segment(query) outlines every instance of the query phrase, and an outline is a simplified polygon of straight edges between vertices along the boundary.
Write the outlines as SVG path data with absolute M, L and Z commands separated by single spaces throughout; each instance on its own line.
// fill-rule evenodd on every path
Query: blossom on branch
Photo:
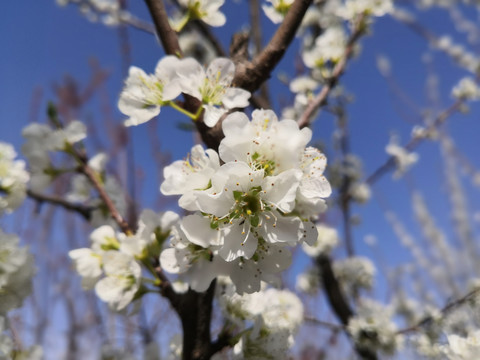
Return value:
M 230 59 L 224 58 L 218 58 L 212 61 L 206 70 L 194 58 L 185 58 L 177 70 L 180 79 L 181 91 L 200 100 L 205 110 L 204 117 L 204 122 L 207 126 L 212 127 L 217 123 L 221 116 L 229 110 L 237 108 L 243 108 L 249 105 L 250 92 L 242 89 L 233 87 L 232 83 L 235 73 L 235 65 Z
M 141 69 L 132 65 L 129 70 L 129 75 L 125 82 L 125 86 L 120 96 L 118 104 L 119 110 L 130 118 L 125 121 L 125 126 L 129 126 L 138 125 L 148 121 L 159 114 L 161 106 L 166 102 L 174 99 L 181 94 L 180 86 L 176 72 L 180 60 L 175 56 L 166 56 L 158 62 L 154 74 L 147 74 Z

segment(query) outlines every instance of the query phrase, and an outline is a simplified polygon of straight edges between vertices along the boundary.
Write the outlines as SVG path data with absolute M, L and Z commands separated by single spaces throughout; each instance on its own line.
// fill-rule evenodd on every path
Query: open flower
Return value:
M 158 62 L 155 70 L 155 74 L 147 74 L 141 69 L 132 65 L 129 70 L 129 75 L 126 81 L 118 103 L 119 110 L 130 118 L 125 121 L 126 126 L 138 125 L 148 121 L 159 114 L 161 106 L 167 101 L 172 100 L 181 94 L 181 92 L 176 73 L 176 69 L 181 60 L 174 56 L 166 56 Z
M 230 59 L 224 58 L 218 58 L 212 61 L 206 71 L 194 58 L 188 58 L 183 60 L 177 72 L 179 74 L 182 91 L 202 101 L 205 110 L 204 121 L 207 126 L 212 127 L 216 124 L 222 115 L 231 109 L 238 108 L 243 108 L 249 105 L 250 92 L 242 89 L 231 87 L 235 72 L 235 65 Z
M 266 0 L 271 4 L 270 6 L 265 4 L 262 5 L 262 8 L 266 15 L 273 23 L 277 24 L 282 22 L 286 14 L 290 8 L 294 1 L 295 0 Z
M 190 19 L 197 19 L 202 21 L 206 23 L 211 26 L 217 27 L 222 26 L 226 23 L 226 18 L 224 14 L 218 10 L 224 4 L 224 0 L 179 0 L 179 2 L 182 6 L 186 8 Z

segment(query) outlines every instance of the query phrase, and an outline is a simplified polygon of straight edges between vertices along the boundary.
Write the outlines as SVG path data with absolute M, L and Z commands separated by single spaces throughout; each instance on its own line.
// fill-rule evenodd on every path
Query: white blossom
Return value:
M 26 185 L 29 180 L 29 175 L 26 171 L 24 161 L 15 159 L 17 155 L 13 147 L 9 143 L 0 142 L 0 215 L 4 212 L 10 213 L 21 205 L 26 196 Z
M 250 92 L 239 88 L 231 87 L 235 72 L 235 65 L 230 59 L 224 58 L 217 58 L 211 62 L 206 71 L 194 58 L 185 58 L 182 62 L 177 72 L 179 74 L 182 91 L 200 100 L 203 104 L 204 114 L 204 121 L 207 126 L 212 127 L 216 124 L 222 115 L 231 109 L 238 108 L 243 108 L 249 105 Z
M 103 269 L 106 276 L 97 282 L 95 286 L 95 291 L 99 298 L 107 303 L 114 311 L 119 311 L 125 308 L 133 299 L 140 285 L 141 267 L 132 256 L 116 251 L 108 251 L 102 256 L 103 264 Z
M 357 315 L 350 319 L 348 325 L 348 331 L 351 335 L 356 343 L 362 347 L 366 347 L 374 351 L 379 350 L 387 354 L 392 354 L 399 349 L 403 342 L 403 337 L 397 333 L 397 327 L 392 320 L 392 313 L 391 309 L 384 306 L 371 300 L 362 299 L 360 305 L 357 310 Z
M 470 100 L 480 100 L 480 89 L 475 80 L 471 77 L 466 77 L 461 79 L 457 85 L 452 89 L 452 96 L 457 99 Z
M 217 153 L 211 149 L 203 150 L 202 145 L 195 145 L 191 150 L 190 155 L 184 160 L 179 160 L 164 168 L 164 181 L 161 185 L 160 189 L 163 195 L 182 195 L 179 201 L 180 206 L 188 210 L 195 210 L 193 204 L 195 200 L 192 192 L 195 190 L 208 188 L 212 176 L 220 168 L 220 161 Z
M 328 254 L 337 246 L 339 242 L 339 238 L 338 233 L 336 229 L 326 225 L 321 224 L 317 224 L 316 226 L 318 233 L 317 239 L 314 243 L 310 245 L 305 243 L 302 244 L 302 248 L 304 252 L 308 255 L 312 257 L 316 257 L 322 254 Z
M 458 335 L 454 334 L 448 335 L 448 344 L 444 349 L 445 354 L 449 360 L 469 360 L 478 358 L 480 355 L 480 330 L 477 330 L 466 337 L 462 337 Z
M 33 257 L 26 247 L 19 247 L 19 239 L 16 235 L 10 234 L 5 234 L 0 228 L 0 315 L 5 313 L 12 309 L 20 307 L 26 297 L 30 294 L 32 286 L 32 278 L 35 272 Z
M 267 5 L 268 4 L 262 4 L 262 8 L 265 14 L 273 23 L 277 24 L 282 22 L 286 14 L 290 8 L 294 1 L 295 0 L 267 0 L 267 2 L 271 4 Z
M 147 74 L 141 69 L 132 65 L 129 70 L 129 75 L 125 82 L 125 86 L 120 96 L 118 104 L 119 110 L 129 117 L 125 122 L 125 126 L 129 126 L 138 125 L 148 121 L 159 114 L 161 106 L 166 102 L 174 99 L 181 94 L 181 90 L 178 77 L 176 72 L 181 62 L 176 56 L 166 56 L 158 62 L 154 74 Z
M 394 158 L 396 166 L 396 170 L 394 174 L 394 178 L 398 178 L 402 176 L 410 167 L 418 161 L 418 154 L 412 152 L 408 152 L 408 150 L 402 147 L 398 144 L 398 140 L 396 137 L 392 137 L 390 142 L 385 149 L 387 153 Z
M 331 62 L 335 63 L 339 61 L 344 54 L 347 42 L 347 37 L 342 26 L 334 26 L 326 29 L 321 35 L 316 38 L 315 43 L 312 49 L 306 50 L 303 53 L 303 59 L 306 65 L 311 68 L 322 68 L 326 63 Z
M 339 9 L 338 10 L 337 14 L 347 20 L 353 20 L 357 15 L 365 14 L 380 17 L 392 12 L 394 10 L 393 1 L 391 0 L 346 0 L 344 6 Z
M 191 18 L 192 19 L 198 19 L 202 21 L 211 26 L 218 27 L 223 26 L 226 22 L 226 16 L 218 9 L 224 4 L 225 0 L 179 0 L 179 3 L 184 7 L 185 7 Z

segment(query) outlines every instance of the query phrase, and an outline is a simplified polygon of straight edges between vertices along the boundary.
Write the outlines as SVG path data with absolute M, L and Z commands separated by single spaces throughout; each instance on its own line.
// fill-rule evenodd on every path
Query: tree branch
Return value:
M 169 22 L 168 17 L 163 0 L 145 0 L 151 16 L 155 26 L 156 33 L 160 40 L 166 53 L 166 54 L 173 55 L 181 56 L 182 52 L 179 45 L 177 33 L 172 29 Z
M 437 117 L 425 130 L 427 134 L 435 130 L 435 129 L 446 121 L 446 119 L 459 110 L 464 103 L 465 100 L 459 99 L 448 108 L 438 115 Z M 369 176 L 367 178 L 365 182 L 369 185 L 373 184 L 377 181 L 385 174 L 395 166 L 395 158 L 392 156 L 390 156 L 383 165 L 378 168 Z M 414 137 L 404 146 L 408 151 L 412 151 L 418 147 L 425 138 L 426 137 Z
M 302 128 L 308 126 L 315 111 L 324 104 L 329 94 L 339 81 L 339 79 L 344 72 L 349 59 L 352 57 L 355 45 L 365 31 L 364 25 L 365 15 L 361 15 L 358 19 L 355 28 L 348 41 L 344 55 L 335 66 L 331 76 L 314 99 L 310 101 L 307 107 L 298 121 L 299 127 Z
M 319 268 L 323 284 L 329 304 L 339 320 L 345 327 L 348 326 L 350 318 L 354 316 L 354 313 L 346 299 L 342 291 L 338 281 L 334 274 L 330 258 L 325 255 L 321 255 L 316 259 L 316 263 Z M 367 348 L 355 345 L 355 350 L 360 357 L 365 360 L 376 360 L 377 356 L 374 352 Z
M 28 189 L 27 191 L 27 195 L 34 200 L 39 204 L 45 203 L 49 203 L 55 205 L 57 205 L 69 211 L 75 212 L 81 215 L 87 221 L 91 219 L 91 212 L 96 208 L 77 204 L 71 203 L 59 197 L 44 194 L 40 194 Z
M 286 15 L 284 20 L 263 51 L 259 54 L 250 62 L 237 64 L 235 77 L 232 83 L 236 86 L 252 92 L 256 91 L 262 84 L 265 81 L 269 78 L 271 73 L 282 58 L 293 39 L 297 30 L 298 29 L 307 10 L 314 0 L 295 0 Z

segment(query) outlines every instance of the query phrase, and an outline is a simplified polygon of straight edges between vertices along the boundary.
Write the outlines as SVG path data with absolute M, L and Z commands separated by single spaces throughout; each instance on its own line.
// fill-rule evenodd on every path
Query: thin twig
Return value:
M 345 331 L 346 328 L 345 325 L 335 324 L 327 322 L 311 317 L 305 316 L 304 319 L 305 322 L 308 323 L 321 326 L 329 329 L 333 331 Z
M 302 128 L 308 126 L 315 111 L 324 104 L 329 94 L 339 81 L 339 79 L 344 72 L 348 61 L 352 56 L 357 42 L 365 32 L 364 22 L 365 20 L 365 15 L 361 15 L 358 19 L 355 29 L 348 40 L 344 55 L 335 66 L 331 75 L 328 79 L 326 84 L 322 88 L 315 98 L 310 102 L 298 121 L 299 127 Z
M 247 90 L 251 92 L 255 91 L 269 78 L 271 73 L 282 58 L 293 39 L 297 31 L 308 8 L 314 0 L 295 0 L 288 11 L 282 23 L 262 52 L 256 56 L 252 61 L 244 64 L 238 64 L 233 82 L 236 86 Z
M 48 203 L 59 206 L 69 211 L 75 212 L 79 214 L 87 220 L 91 220 L 91 212 L 96 208 L 77 204 L 71 203 L 59 197 L 43 194 L 37 193 L 29 189 L 27 191 L 27 195 L 38 203 Z
M 438 115 L 436 119 L 425 129 L 426 133 L 429 134 L 446 121 L 446 119 L 459 110 L 464 103 L 464 100 L 460 99 L 455 102 L 448 108 Z M 366 182 L 368 185 L 372 185 L 382 177 L 386 173 L 395 166 L 395 156 L 390 156 L 386 161 L 369 176 L 367 177 Z M 404 147 L 409 151 L 411 151 L 417 148 L 426 137 L 413 137 Z
M 445 316 L 452 311 L 459 307 L 463 305 L 477 296 L 480 292 L 480 288 L 471 291 L 461 298 L 449 303 L 443 308 L 440 311 L 443 316 Z M 404 334 L 419 331 L 421 327 L 425 326 L 435 320 L 431 316 L 427 316 L 417 323 L 417 324 L 407 328 L 397 331 L 397 334 Z

